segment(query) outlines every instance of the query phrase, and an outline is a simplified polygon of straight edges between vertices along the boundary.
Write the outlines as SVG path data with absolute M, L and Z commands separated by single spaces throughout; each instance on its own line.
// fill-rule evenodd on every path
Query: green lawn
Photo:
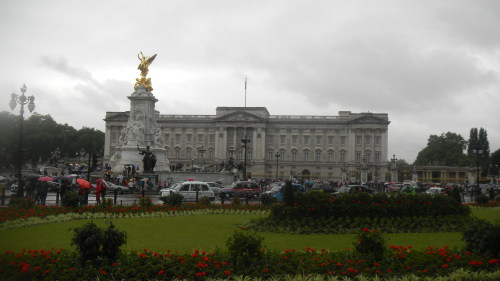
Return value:
M 258 216 L 256 215 L 195 215 L 193 216 L 185 216 L 154 218 L 116 219 L 112 220 L 119 230 L 125 231 L 128 237 L 125 249 L 139 250 L 146 249 L 158 251 L 175 250 L 182 252 L 189 252 L 195 249 L 211 250 L 217 248 L 225 249 L 225 243 L 235 230 L 240 229 L 236 226 Z M 69 228 L 78 227 L 88 222 L 81 220 L 62 223 L 47 224 L 26 228 L 0 231 L 0 251 L 13 250 L 18 251 L 22 249 L 47 249 L 54 248 L 73 249 L 70 243 L 73 233 Z M 268 233 L 259 233 L 265 238 L 264 245 L 269 249 L 277 250 L 292 249 L 304 249 L 309 246 L 317 249 L 340 250 L 351 247 L 354 235 L 350 234 L 334 235 L 299 235 Z M 411 234 L 386 234 L 388 244 L 411 246 L 417 249 L 424 248 L 428 246 L 441 246 L 460 247 L 464 245 L 460 233 L 425 233 Z M 104 226 L 104 220 L 97 220 L 96 224 Z

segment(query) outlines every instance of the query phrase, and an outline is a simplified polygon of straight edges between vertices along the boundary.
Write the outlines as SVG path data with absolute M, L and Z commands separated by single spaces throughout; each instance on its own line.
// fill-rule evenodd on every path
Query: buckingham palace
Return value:
M 386 180 L 388 170 L 388 126 L 390 122 L 387 113 L 353 113 L 349 111 L 340 111 L 337 116 L 295 115 L 271 115 L 265 107 L 217 107 L 214 115 L 177 115 L 161 114 L 155 110 L 155 119 L 161 131 L 161 138 L 172 170 L 180 167 L 184 171 L 193 171 L 218 172 L 230 162 L 240 167 L 244 161 L 247 177 L 260 178 L 287 178 L 291 177 L 306 178 L 319 178 L 335 180 L 366 181 Z M 106 135 L 104 159 L 109 159 L 120 142 L 119 138 L 129 119 L 130 111 L 124 112 L 107 112 L 105 117 L 106 127 Z

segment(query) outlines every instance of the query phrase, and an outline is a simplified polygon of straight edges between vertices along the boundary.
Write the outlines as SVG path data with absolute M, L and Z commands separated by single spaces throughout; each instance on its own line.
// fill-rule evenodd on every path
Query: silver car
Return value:
M 172 193 L 177 193 L 183 196 L 185 201 L 196 201 L 196 195 L 200 199 L 204 197 L 208 197 L 211 201 L 215 200 L 215 196 L 209 185 L 205 182 L 193 181 L 184 181 L 186 182 L 179 183 L 175 185 L 170 188 L 162 189 L 163 190 L 160 195 L 163 197 L 170 195 Z

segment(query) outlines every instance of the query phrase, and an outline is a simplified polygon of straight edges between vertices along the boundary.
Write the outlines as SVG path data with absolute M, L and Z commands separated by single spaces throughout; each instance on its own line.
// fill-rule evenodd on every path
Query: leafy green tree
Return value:
M 104 133 L 92 128 L 84 128 L 77 130 L 67 124 L 59 124 L 49 115 L 43 115 L 35 113 L 25 119 L 23 133 L 23 145 L 24 151 L 23 158 L 24 162 L 28 162 L 33 164 L 44 163 L 51 157 L 53 152 L 59 149 L 60 153 L 60 157 L 75 157 L 77 151 L 84 150 L 91 153 L 91 157 L 95 157 L 102 153 L 104 145 Z M 0 146 L 0 169 L 11 169 L 14 167 L 19 139 L 19 116 L 4 111 L 0 113 Z
M 473 127 L 470 131 L 470 135 L 467 150 L 467 154 L 468 160 L 470 165 L 475 167 L 478 163 L 481 170 L 481 175 L 486 176 L 490 161 L 490 152 L 489 143 L 486 130 L 482 128 L 478 129 Z M 477 151 L 482 151 L 479 153 L 475 152 Z
M 467 143 L 460 134 L 448 132 L 445 135 L 443 132 L 440 136 L 436 135 L 430 135 L 427 145 L 424 149 L 420 151 L 415 161 L 414 165 L 433 165 L 456 166 L 466 166 L 468 163 L 466 155 L 464 153 Z

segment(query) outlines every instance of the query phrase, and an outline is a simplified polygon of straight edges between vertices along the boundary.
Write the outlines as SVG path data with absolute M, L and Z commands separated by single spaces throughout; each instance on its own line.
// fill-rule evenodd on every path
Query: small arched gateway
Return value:
M 310 177 L 310 171 L 307 169 L 303 169 L 301 173 L 302 173 L 302 178 L 307 179 L 311 178 Z

